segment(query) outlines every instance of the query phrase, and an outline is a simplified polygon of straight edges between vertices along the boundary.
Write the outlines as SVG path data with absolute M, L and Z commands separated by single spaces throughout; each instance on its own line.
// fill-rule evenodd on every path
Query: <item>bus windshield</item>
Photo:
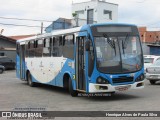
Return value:
M 106 34 L 105 34 L 102 36 L 94 37 L 95 46 L 96 50 L 97 58 L 97 68 L 100 72 L 107 73 L 111 73 L 115 74 L 122 73 L 128 73 L 137 71 L 141 69 L 143 64 L 142 61 L 142 53 L 140 41 L 138 36 L 134 35 L 127 35 L 129 34 L 122 36 L 124 35 L 118 36 L 109 36 Z

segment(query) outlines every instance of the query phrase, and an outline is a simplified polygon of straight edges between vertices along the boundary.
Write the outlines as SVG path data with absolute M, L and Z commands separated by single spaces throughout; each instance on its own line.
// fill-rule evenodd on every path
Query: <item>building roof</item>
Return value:
M 61 20 L 67 23 L 71 23 L 72 21 L 72 19 L 62 18 L 61 17 L 59 18 L 55 21 L 53 22 L 61 21 Z
M 118 4 L 107 2 L 104 0 L 92 0 L 83 2 L 75 3 L 71 3 L 74 4 L 80 4 L 92 2 L 101 2 L 109 4 L 116 5 L 118 6 Z
M 1 35 L 0 34 L 0 39 L 2 39 L 7 40 L 12 42 L 16 42 L 16 40 L 12 38 Z
M 7 37 L 15 40 L 15 41 L 26 38 L 31 37 L 36 35 L 34 34 L 30 34 L 32 35 L 21 35 L 13 36 L 9 36 Z
M 53 30 L 65 29 L 68 28 L 68 26 L 71 26 L 72 25 L 72 19 L 62 18 L 62 17 L 59 18 L 51 23 L 48 27 L 45 28 L 45 30 L 47 32 L 47 31 L 51 32 L 51 31 L 53 31 Z M 67 26 L 67 25 L 69 25 Z M 62 26 L 64 26 L 62 27 Z M 64 28 L 63 28 L 64 27 Z

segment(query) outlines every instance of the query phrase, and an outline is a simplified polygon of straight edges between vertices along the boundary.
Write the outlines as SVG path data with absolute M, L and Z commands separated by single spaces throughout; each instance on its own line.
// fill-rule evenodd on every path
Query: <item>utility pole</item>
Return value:
M 2 34 L 4 30 L 5 29 L 1 29 L 0 34 L 1 36 Z
M 41 22 L 41 34 L 43 34 L 43 22 Z

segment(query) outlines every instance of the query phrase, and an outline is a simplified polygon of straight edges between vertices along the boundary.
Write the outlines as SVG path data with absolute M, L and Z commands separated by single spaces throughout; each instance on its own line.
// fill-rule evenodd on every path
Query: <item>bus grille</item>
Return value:
M 113 83 L 122 83 L 129 82 L 133 82 L 134 78 L 133 80 L 133 77 L 121 77 L 119 78 L 113 78 Z

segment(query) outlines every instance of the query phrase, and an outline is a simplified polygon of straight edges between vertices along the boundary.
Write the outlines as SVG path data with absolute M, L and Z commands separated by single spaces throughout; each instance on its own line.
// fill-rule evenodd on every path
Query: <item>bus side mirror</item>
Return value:
M 86 51 L 90 51 L 90 41 L 86 41 L 85 44 L 85 49 Z

